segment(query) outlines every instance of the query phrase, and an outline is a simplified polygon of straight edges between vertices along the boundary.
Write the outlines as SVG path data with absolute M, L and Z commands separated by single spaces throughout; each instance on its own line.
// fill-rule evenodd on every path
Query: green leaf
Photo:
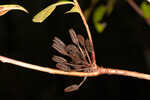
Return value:
M 8 11 L 13 10 L 20 10 L 25 12 L 28 13 L 28 11 L 23 7 L 19 5 L 14 4 L 11 4 L 7 5 L 0 5 L 0 16 L 1 16 L 7 13 Z
M 34 16 L 32 20 L 33 22 L 37 22 L 41 23 L 42 22 L 54 11 L 57 6 L 69 4 L 75 4 L 73 2 L 67 1 L 60 1 L 62 2 L 58 2 L 51 5 L 47 7 L 43 10 L 38 13 L 38 14 Z
M 73 6 L 72 9 L 71 9 L 64 14 L 71 13 L 80 13 L 80 10 L 76 7 L 78 6 Z
M 146 2 L 142 2 L 141 7 L 141 8 L 143 12 L 143 17 L 146 18 L 150 18 L 150 4 Z
M 93 22 L 95 27 L 97 31 L 98 33 L 99 31 L 99 33 L 103 31 L 106 26 L 106 25 L 101 24 L 100 22 L 103 18 L 106 11 L 106 7 L 102 5 L 98 7 L 95 11 L 93 15 Z
M 93 21 L 96 22 L 100 22 L 102 20 L 106 10 L 106 7 L 102 5 L 97 8 L 96 9 L 93 15 Z
M 95 23 L 95 27 L 98 33 L 99 31 L 99 33 L 103 32 L 107 24 L 105 23 Z

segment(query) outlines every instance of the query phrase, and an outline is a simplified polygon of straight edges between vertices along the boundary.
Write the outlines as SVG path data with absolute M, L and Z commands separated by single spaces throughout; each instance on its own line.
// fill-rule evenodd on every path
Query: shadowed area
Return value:
M 18 67 L 14 65 L 0 63 L 0 99 L 5 100 L 52 100 L 96 100 L 117 99 L 125 100 L 130 99 L 142 99 L 145 97 L 150 97 L 149 93 L 150 85 L 150 81 L 134 78 L 121 76 L 109 75 L 104 75 L 97 77 L 91 77 L 83 84 L 79 90 L 71 93 L 64 93 L 63 89 L 68 86 L 73 84 L 80 83 L 83 78 L 55 75 Z M 9 57 L 26 62 L 43 66 L 49 66 L 55 69 L 55 63 L 51 59 L 52 56 L 59 53 L 52 48 L 53 38 L 56 36 L 60 38 L 67 44 L 70 44 L 71 40 L 68 31 L 70 28 L 74 28 L 77 33 L 81 34 L 85 37 L 87 37 L 86 31 L 81 19 L 78 14 L 72 14 L 64 15 L 65 11 L 71 8 L 71 4 L 66 8 L 66 6 L 62 6 L 57 8 L 52 15 L 47 18 L 44 22 L 40 24 L 32 22 L 33 16 L 43 9 L 54 2 L 50 0 L 6 0 L 4 1 L 0 1 L 0 4 L 18 4 L 24 7 L 28 10 L 30 14 L 25 13 L 20 11 L 11 11 L 5 15 L 0 17 L 0 53 L 1 55 Z M 92 16 L 89 16 L 89 25 L 92 35 L 96 57 L 96 61 L 98 65 L 103 65 L 104 67 L 131 70 L 150 74 L 150 47 L 150 43 L 149 39 L 150 35 L 150 29 L 143 18 L 140 17 L 128 4 L 125 0 L 117 0 L 114 10 L 110 16 L 103 19 L 104 22 L 107 22 L 107 27 L 101 35 L 97 33 L 92 22 Z M 87 8 L 90 3 L 90 0 L 79 0 L 82 9 Z M 140 4 L 142 0 L 135 0 L 137 4 Z M 105 0 L 102 0 L 102 3 L 105 3 Z

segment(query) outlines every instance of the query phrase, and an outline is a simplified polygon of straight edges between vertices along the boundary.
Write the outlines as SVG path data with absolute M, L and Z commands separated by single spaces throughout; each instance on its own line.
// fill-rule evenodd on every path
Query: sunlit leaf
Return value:
M 28 11 L 23 7 L 19 5 L 13 4 L 15 5 L 9 4 L 11 5 L 0 5 L 0 16 L 1 16 L 7 13 L 8 11 L 13 10 L 20 10 L 25 12 L 28 13 Z
M 80 13 L 80 10 L 76 7 L 78 6 L 73 6 L 72 9 L 71 9 L 65 13 Z
M 104 31 L 104 30 L 107 25 L 106 23 L 95 23 L 95 27 L 98 33 L 99 32 L 100 33 Z
M 146 2 L 142 2 L 141 6 L 141 10 L 142 8 L 144 18 L 150 18 L 150 4 Z
M 103 31 L 105 27 L 106 26 L 100 23 L 100 22 L 103 18 L 106 11 L 106 7 L 102 5 L 98 7 L 95 11 L 93 15 L 93 22 L 95 27 L 97 31 L 98 33 L 99 31 L 99 33 Z
M 94 22 L 98 22 L 101 21 L 105 13 L 106 9 L 106 7 L 102 5 L 98 7 L 94 12 L 93 16 L 93 20 Z
M 67 1 L 60 1 L 62 2 L 58 2 L 51 5 L 47 7 L 43 10 L 38 13 L 38 14 L 34 16 L 32 20 L 33 22 L 37 22 L 41 23 L 42 22 L 54 11 L 57 6 L 69 4 L 75 4 L 73 2 Z

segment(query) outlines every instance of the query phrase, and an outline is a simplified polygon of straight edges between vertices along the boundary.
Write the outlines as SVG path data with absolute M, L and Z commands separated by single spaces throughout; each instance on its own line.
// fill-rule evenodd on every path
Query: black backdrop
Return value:
M 41 72 L 23 68 L 13 65 L 0 63 L 0 100 L 67 100 L 85 100 L 83 99 L 91 100 L 118 99 L 122 100 L 131 99 L 142 99 L 146 97 L 150 97 L 149 93 L 150 89 L 150 81 L 135 78 L 119 76 L 111 75 L 104 75 L 97 77 L 89 78 L 79 91 L 74 92 L 70 93 L 64 93 L 63 90 L 66 86 L 76 83 L 80 82 L 82 78 L 56 75 L 53 75 Z M 32 17 L 38 12 L 55 1 L 49 0 L 7 0 L 3 1 L 0 1 L 0 4 L 19 4 L 25 7 L 30 13 L 30 15 L 20 11 L 12 11 L 3 16 L 0 17 L 0 53 L 5 56 L 38 65 L 45 66 L 55 67 L 54 63 L 51 60 L 51 55 L 58 53 L 51 48 L 52 40 L 54 36 L 57 36 L 69 43 L 71 41 L 66 41 L 69 37 L 68 33 L 68 29 L 72 27 L 79 33 L 86 33 L 85 29 L 81 19 L 78 14 L 71 14 L 65 15 L 63 14 L 70 6 L 66 8 L 63 6 L 57 8 L 53 14 L 46 19 L 44 23 L 38 24 L 32 22 Z M 107 67 L 123 69 L 131 70 L 150 74 L 149 56 L 149 44 L 150 30 L 148 26 L 140 16 L 128 5 L 126 1 L 122 0 L 117 0 L 114 11 L 111 16 L 107 17 L 107 16 L 103 19 L 109 24 L 105 30 L 102 34 L 98 34 L 95 30 L 92 23 L 92 16 L 90 16 L 90 20 L 88 21 L 92 34 L 95 49 L 97 64 Z M 88 0 L 79 0 L 81 6 L 83 10 L 89 5 L 90 1 Z M 137 0 L 138 5 L 143 0 Z

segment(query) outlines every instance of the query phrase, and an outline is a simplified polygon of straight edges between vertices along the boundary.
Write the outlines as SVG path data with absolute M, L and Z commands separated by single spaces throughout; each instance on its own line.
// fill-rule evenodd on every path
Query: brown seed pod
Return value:
M 54 37 L 54 41 L 53 39 L 54 43 L 55 43 L 59 45 L 60 45 L 65 48 L 66 45 L 65 44 L 63 41 L 60 41 L 62 40 L 57 37 Z
M 79 42 L 82 46 L 85 46 L 85 40 L 83 36 L 79 34 L 80 35 L 77 35 Z
M 72 84 L 74 85 L 69 86 L 63 90 L 65 91 L 63 92 L 71 92 L 75 91 L 79 89 L 79 86 L 76 84 Z
M 58 38 L 56 36 L 53 41 L 54 41 L 54 42 L 52 46 L 52 47 L 62 54 L 65 55 L 67 55 L 67 52 L 65 50 L 66 45 Z
M 66 46 L 66 50 L 68 54 L 68 56 L 72 59 L 73 63 L 77 64 L 81 63 L 82 59 L 81 61 L 81 53 L 77 47 L 75 45 L 71 44 Z
M 85 45 L 88 51 L 91 52 L 93 51 L 93 48 L 88 39 L 85 40 Z
M 71 68 L 68 66 L 62 63 L 57 63 L 56 66 L 58 68 L 61 70 L 69 72 L 70 70 L 71 72 Z
M 80 53 L 79 49 L 74 45 L 72 44 L 68 44 L 70 45 L 67 45 L 65 49 L 67 52 Z
M 58 56 L 53 56 L 52 59 L 54 62 L 63 63 L 67 63 L 67 60 L 65 58 Z
M 71 38 L 73 42 L 73 43 L 77 45 L 79 43 L 78 40 L 77 36 L 74 30 L 71 28 L 70 30 L 69 28 L 69 33 Z

